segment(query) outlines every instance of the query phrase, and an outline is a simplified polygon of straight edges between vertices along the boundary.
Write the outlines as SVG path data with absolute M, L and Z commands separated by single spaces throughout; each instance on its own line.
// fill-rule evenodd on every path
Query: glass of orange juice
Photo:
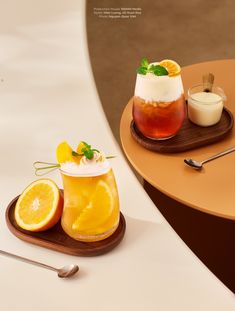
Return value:
M 102 240 L 112 235 L 117 228 L 119 223 L 119 200 L 117 188 L 114 175 L 109 162 L 100 152 L 94 151 L 92 159 L 87 158 L 83 155 L 76 163 L 72 157 L 60 165 L 60 169 L 63 181 L 64 189 L 64 205 L 61 223 L 63 230 L 71 237 L 80 241 L 90 242 Z M 73 151 L 73 155 L 79 154 Z

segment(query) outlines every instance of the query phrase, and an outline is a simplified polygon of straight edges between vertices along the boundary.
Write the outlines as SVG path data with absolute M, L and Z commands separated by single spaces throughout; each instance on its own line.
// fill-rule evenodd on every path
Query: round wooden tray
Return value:
M 9 204 L 6 210 L 5 216 L 8 228 L 14 235 L 23 240 L 40 246 L 60 252 L 72 255 L 81 256 L 95 256 L 100 255 L 106 253 L 110 251 L 120 243 L 123 238 L 125 232 L 126 226 L 125 218 L 121 212 L 119 225 L 115 232 L 109 237 L 101 241 L 93 242 L 81 242 L 73 239 L 68 236 L 63 230 L 61 226 L 60 222 L 49 230 L 42 232 L 30 232 L 20 228 L 17 224 L 15 220 L 14 215 L 15 206 L 19 196 L 16 196 Z
M 204 146 L 218 141 L 224 138 L 230 131 L 233 127 L 234 121 L 232 113 L 226 108 L 224 107 L 220 122 L 212 126 L 204 127 L 198 126 L 194 124 L 187 118 L 186 118 L 182 127 L 175 137 L 165 140 L 153 140 L 146 137 L 140 132 L 133 120 L 130 125 L 131 134 L 135 141 L 141 145 L 145 148 L 154 151 L 164 153 L 170 153 L 183 152 L 192 149 Z

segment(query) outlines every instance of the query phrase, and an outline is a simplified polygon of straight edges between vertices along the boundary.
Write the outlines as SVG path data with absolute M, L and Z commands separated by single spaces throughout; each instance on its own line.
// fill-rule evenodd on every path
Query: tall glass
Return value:
M 98 176 L 72 175 L 61 170 L 64 188 L 64 207 L 61 222 L 63 230 L 71 237 L 77 240 L 89 242 L 102 240 L 110 236 L 117 229 L 119 222 L 119 201 L 117 188 L 112 168 L 106 173 Z
M 175 136 L 182 126 L 186 113 L 185 101 L 182 82 L 180 74 L 176 76 L 157 76 L 151 73 L 145 74 L 147 75 L 137 74 L 134 98 L 133 99 L 133 118 L 137 127 L 143 135 L 151 139 L 162 140 Z

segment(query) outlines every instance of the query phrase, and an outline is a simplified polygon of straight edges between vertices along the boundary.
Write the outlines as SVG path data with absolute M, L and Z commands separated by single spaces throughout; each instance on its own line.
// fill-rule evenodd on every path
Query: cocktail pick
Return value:
M 33 163 L 33 166 L 35 170 L 35 175 L 38 176 L 43 176 L 61 167 L 59 163 L 53 163 L 47 162 L 37 161 Z M 117 157 L 115 156 L 111 155 L 104 158 L 108 159 L 111 159 Z M 73 155 L 75 156 L 79 155 L 77 153 L 73 151 Z
M 35 170 L 35 175 L 38 176 L 42 176 L 48 174 L 48 173 L 53 171 L 59 168 L 60 166 L 61 165 L 57 163 L 53 163 L 37 161 L 33 163 L 33 166 Z
M 203 91 L 206 92 L 211 92 L 212 90 L 213 85 L 214 81 L 214 75 L 211 73 L 206 73 L 208 74 L 203 75 Z

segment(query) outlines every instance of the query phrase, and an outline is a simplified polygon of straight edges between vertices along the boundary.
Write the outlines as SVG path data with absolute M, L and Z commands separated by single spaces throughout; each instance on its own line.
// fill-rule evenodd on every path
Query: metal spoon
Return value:
M 0 254 L 17 259 L 22 261 L 25 262 L 42 267 L 47 269 L 52 270 L 57 272 L 58 277 L 63 278 L 71 277 L 72 276 L 79 271 L 79 267 L 77 265 L 71 264 L 58 269 L 54 267 L 47 265 L 43 263 L 39 262 L 23 257 L 17 255 L 1 250 L 0 249 Z
M 194 168 L 195 169 L 200 169 L 202 168 L 204 163 L 208 162 L 225 155 L 234 151 L 235 151 L 235 147 L 234 147 L 227 149 L 212 156 L 200 162 L 192 159 L 191 158 L 187 159 L 184 159 L 184 162 L 188 165 Z

